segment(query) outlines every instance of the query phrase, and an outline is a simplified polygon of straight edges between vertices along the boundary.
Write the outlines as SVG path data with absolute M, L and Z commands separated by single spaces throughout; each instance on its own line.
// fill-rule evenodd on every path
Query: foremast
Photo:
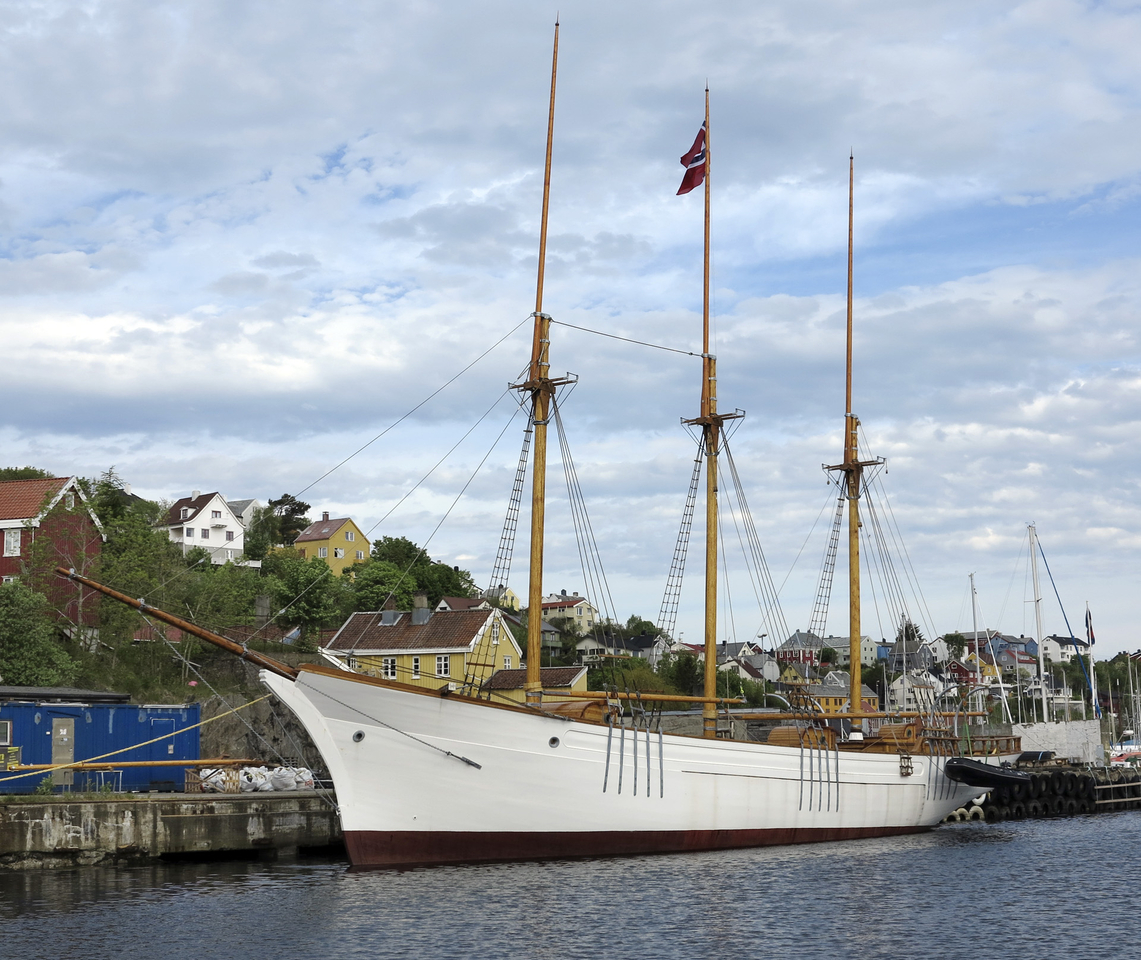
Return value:
M 853 414 L 852 393 L 853 324 L 853 234 L 854 212 L 854 155 L 850 155 L 847 280 L 847 301 L 846 382 L 843 463 L 826 467 L 829 471 L 843 473 L 842 488 L 848 504 L 849 616 L 849 693 L 848 712 L 862 714 L 862 645 L 860 596 L 859 505 L 864 467 L 877 466 L 882 460 L 860 461 L 858 447 L 859 419 Z M 906 671 L 906 636 L 904 650 L 904 667 Z
M 719 415 L 717 407 L 716 357 L 710 352 L 711 157 L 709 90 L 705 90 L 704 163 L 704 238 L 702 375 L 700 416 L 684 422 L 701 426 L 703 451 L 706 458 L 706 517 L 703 716 L 703 735 L 709 739 L 717 736 L 716 690 L 717 666 L 716 653 L 718 569 L 718 455 L 724 422 L 742 416 L 740 412 Z
M 557 71 L 559 24 L 556 19 L 553 45 L 552 68 L 535 303 L 532 353 L 526 380 L 514 387 L 530 394 L 530 417 L 533 428 L 531 516 L 525 694 L 528 705 L 540 706 L 542 694 L 541 669 L 542 588 L 543 578 L 547 428 L 556 387 L 567 380 L 552 380 L 549 375 L 550 316 L 543 312 L 543 298 Z

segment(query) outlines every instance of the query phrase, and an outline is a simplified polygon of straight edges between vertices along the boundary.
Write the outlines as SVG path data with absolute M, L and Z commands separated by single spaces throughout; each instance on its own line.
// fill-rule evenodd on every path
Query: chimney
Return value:
M 324 511 L 322 514 L 322 521 L 327 521 L 330 519 L 330 515 L 328 511 Z
M 193 490 L 191 496 L 192 499 L 198 499 L 201 495 L 201 490 Z
M 123 492 L 127 495 L 131 495 L 131 484 L 123 484 L 122 488 Z
M 381 614 L 381 626 L 392 626 L 396 624 L 401 614 L 396 610 L 394 597 L 391 594 L 386 601 Z
M 417 592 L 413 598 L 412 625 L 423 625 L 428 623 L 432 613 L 428 606 L 427 598 L 427 594 L 423 592 Z

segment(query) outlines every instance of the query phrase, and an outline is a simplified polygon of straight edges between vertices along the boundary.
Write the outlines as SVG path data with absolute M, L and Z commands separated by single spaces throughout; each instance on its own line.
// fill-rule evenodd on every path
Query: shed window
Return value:
M 0 746 L 11 746 L 11 721 L 7 720 L 0 721 Z

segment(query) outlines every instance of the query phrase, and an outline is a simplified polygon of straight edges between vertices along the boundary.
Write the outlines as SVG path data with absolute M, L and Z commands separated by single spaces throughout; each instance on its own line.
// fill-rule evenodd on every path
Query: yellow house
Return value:
M 498 609 L 429 610 L 426 604 L 407 612 L 392 610 L 353 613 L 323 649 L 352 670 L 369 675 L 438 690 L 444 687 L 474 694 L 496 671 L 517 669 L 522 659 L 522 652 Z
M 568 667 L 541 667 L 540 680 L 544 691 L 551 692 L 552 696 L 544 696 L 544 703 L 559 702 L 558 691 L 563 690 L 574 692 L 586 692 L 588 667 L 584 666 L 572 666 Z M 508 700 L 519 703 L 525 703 L 525 694 L 526 668 L 498 670 L 483 686 L 484 692 L 489 692 L 498 699 Z
M 330 518 L 329 513 L 324 511 L 321 520 L 312 524 L 299 534 L 294 545 L 303 559 L 316 557 L 324 560 L 338 577 L 343 570 L 368 558 L 370 547 L 367 537 L 351 518 Z
M 985 678 L 997 680 L 999 676 L 999 669 L 993 664 L 989 663 L 972 652 L 965 657 L 962 662 L 968 666 L 971 670 Z

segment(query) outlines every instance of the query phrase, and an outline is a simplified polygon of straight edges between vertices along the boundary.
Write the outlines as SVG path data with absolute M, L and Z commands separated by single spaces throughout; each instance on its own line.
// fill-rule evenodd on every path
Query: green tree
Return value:
M 426 551 L 406 538 L 386 536 L 374 541 L 371 553 L 372 560 L 390 562 L 411 580 L 414 591 L 421 590 L 427 593 L 430 605 L 435 606 L 443 596 L 473 597 L 478 595 L 478 591 L 469 572 L 442 562 L 433 561 Z
M 274 622 L 286 628 L 301 627 L 301 635 L 297 648 L 310 653 L 316 649 L 316 636 L 321 628 L 332 623 L 341 605 L 340 591 L 343 585 L 324 561 L 318 558 L 303 559 L 276 552 L 266 558 L 263 569 L 268 574 L 265 584 L 274 600 L 277 610 Z
M 347 613 L 355 611 L 380 610 L 384 608 L 389 598 L 393 599 L 396 609 L 405 610 L 411 609 L 416 586 L 414 579 L 404 576 L 403 571 L 391 562 L 383 560 L 369 560 L 346 569 L 341 575 L 348 605 Z
M 692 653 L 683 652 L 666 654 L 659 663 L 658 672 L 678 693 L 685 695 L 696 695 L 700 693 L 704 682 L 702 663 Z
M 943 639 L 947 646 L 948 651 L 953 659 L 961 660 L 965 653 L 967 646 L 966 638 L 958 631 L 946 634 Z
M 269 501 L 269 505 L 278 519 L 277 533 L 280 543 L 287 545 L 292 545 L 303 530 L 311 524 L 309 518 L 305 515 L 310 508 L 310 504 L 301 501 L 293 495 L 286 493 L 277 499 Z
M 46 598 L 17 581 L 0 585 L 0 679 L 7 684 L 25 686 L 59 686 L 71 683 L 77 672 L 77 665 L 57 642 L 56 631 L 51 619 L 51 608 Z
M 826 664 L 830 664 L 834 665 L 838 660 L 838 656 L 837 652 L 834 648 L 825 646 L 821 649 L 820 656 L 820 661 L 821 665 Z
M 264 560 L 273 546 L 281 542 L 281 519 L 271 505 L 254 509 L 250 524 L 244 535 L 244 555 L 247 559 L 259 561 Z
M 30 466 L 23 467 L 8 467 L 0 468 L 0 482 L 13 480 L 36 479 L 48 479 L 53 478 L 57 475 L 51 472 Z

